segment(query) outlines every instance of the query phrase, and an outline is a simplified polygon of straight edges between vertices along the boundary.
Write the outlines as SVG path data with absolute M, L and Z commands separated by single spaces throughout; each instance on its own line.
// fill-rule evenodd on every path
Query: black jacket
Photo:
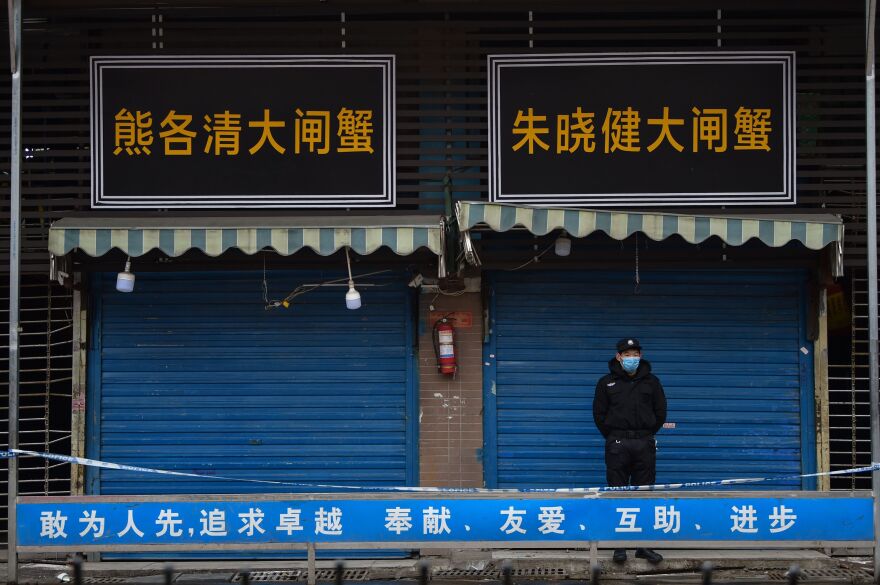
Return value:
M 634 376 L 629 376 L 615 358 L 608 362 L 610 373 L 601 378 L 597 384 L 593 405 L 594 420 L 602 435 L 607 438 L 611 431 L 649 431 L 654 434 L 661 429 L 666 420 L 667 406 L 664 391 L 659 379 L 651 373 L 651 364 L 642 358 Z

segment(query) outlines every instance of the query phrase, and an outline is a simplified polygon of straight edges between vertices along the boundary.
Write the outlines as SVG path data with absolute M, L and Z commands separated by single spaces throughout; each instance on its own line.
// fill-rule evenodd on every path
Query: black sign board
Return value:
M 305 208 L 393 207 L 395 203 L 394 57 L 390 56 L 291 56 L 151 57 L 93 57 L 91 61 L 92 203 L 94 207 L 137 208 Z
M 667 53 L 507 55 L 489 57 L 490 200 L 494 202 L 571 206 L 794 204 L 796 199 L 795 154 L 794 52 L 716 52 L 712 53 Z

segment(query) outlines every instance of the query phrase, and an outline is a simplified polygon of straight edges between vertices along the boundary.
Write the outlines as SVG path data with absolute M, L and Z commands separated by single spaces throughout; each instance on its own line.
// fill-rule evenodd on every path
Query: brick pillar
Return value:
M 482 449 L 483 445 L 482 404 L 482 307 L 480 293 L 468 293 L 455 297 L 425 293 L 420 296 L 420 320 L 421 333 L 419 346 L 420 404 L 420 486 L 483 487 Z M 459 369 L 455 377 L 441 375 L 438 371 L 432 340 L 432 322 L 429 318 L 431 302 L 438 313 L 463 312 L 472 314 L 471 327 L 463 327 L 461 323 L 455 323 L 456 351 Z

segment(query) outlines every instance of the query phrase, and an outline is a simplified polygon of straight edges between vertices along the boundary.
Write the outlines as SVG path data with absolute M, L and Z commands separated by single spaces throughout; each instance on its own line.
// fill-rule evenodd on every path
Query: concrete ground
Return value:
M 634 557 L 631 550 L 626 564 L 618 565 L 611 562 L 611 550 L 599 550 L 601 579 L 620 582 L 669 583 L 700 583 L 700 566 L 709 561 L 716 568 L 712 578 L 715 583 L 752 583 L 785 582 L 785 571 L 795 564 L 804 571 L 804 581 L 810 585 L 847 583 L 861 585 L 871 582 L 870 559 L 863 557 L 833 557 L 814 550 L 662 550 L 666 560 L 655 566 Z M 588 551 L 556 551 L 500 550 L 496 551 L 452 551 L 441 557 L 423 557 L 432 569 L 432 585 L 452 585 L 470 582 L 492 585 L 498 583 L 500 567 L 504 561 L 510 561 L 516 585 L 545 585 L 550 583 L 588 581 L 590 576 Z M 282 576 L 254 575 L 254 580 L 305 584 L 306 561 L 181 561 L 172 564 L 174 584 L 187 585 L 231 583 L 239 571 L 290 571 Z M 165 582 L 166 562 L 148 561 L 85 562 L 82 569 L 87 584 L 159 585 Z M 347 585 L 370 581 L 371 585 L 400 580 L 413 582 L 418 578 L 419 561 L 415 559 L 362 559 L 346 561 L 345 569 L 360 570 Z M 52 561 L 24 561 L 19 572 L 19 584 L 58 585 L 70 577 L 70 567 L 62 560 Z M 334 569 L 334 561 L 318 561 L 317 569 Z M 0 582 L 7 582 L 6 563 L 0 565 Z

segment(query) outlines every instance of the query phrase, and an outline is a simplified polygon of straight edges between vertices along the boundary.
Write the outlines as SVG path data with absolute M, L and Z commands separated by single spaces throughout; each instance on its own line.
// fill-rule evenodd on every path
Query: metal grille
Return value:
M 464 578 L 495 579 L 500 576 L 499 570 L 490 565 L 483 569 L 456 569 L 458 568 L 434 570 L 433 574 L 435 578 Z
M 270 582 L 303 581 L 307 580 L 307 571 L 297 569 L 295 570 L 280 570 L 256 571 L 248 573 L 250 582 Z M 369 579 L 369 571 L 366 569 L 344 569 L 342 577 L 343 581 L 363 581 Z M 318 569 L 316 573 L 317 580 L 322 581 L 336 580 L 337 576 L 337 569 Z M 230 582 L 241 582 L 243 579 L 243 574 L 239 572 L 233 575 Z
M 873 579 L 872 574 L 867 571 L 857 569 L 837 568 L 831 568 L 829 569 L 810 569 L 802 570 L 799 580 L 806 581 L 834 581 L 843 580 L 850 583 L 855 582 L 867 582 Z M 788 576 L 787 572 L 771 572 L 767 574 L 768 581 L 788 581 Z
M 867 279 L 864 269 L 855 268 L 848 271 L 845 286 L 851 319 L 851 327 L 848 347 L 830 347 L 831 355 L 836 355 L 838 361 L 829 363 L 830 469 L 837 470 L 870 465 L 871 461 L 868 371 L 868 356 Z M 831 476 L 831 489 L 871 489 L 871 474 Z M 830 340 L 832 344 L 845 344 L 847 340 L 837 337 Z
M 31 275 L 23 278 L 21 289 L 21 320 L 20 377 L 19 444 L 21 449 L 70 453 L 70 443 L 72 323 L 72 296 L 70 291 L 50 283 L 44 276 Z M 70 466 L 65 463 L 50 462 L 36 458 L 22 458 L 19 463 L 19 494 L 24 495 L 66 495 L 70 493 Z M 0 440 L 4 449 L 8 447 L 8 305 L 2 304 L 0 310 L 3 322 L 0 353 L 0 416 L 2 420 Z M 0 502 L 0 539 L 5 544 L 7 536 L 7 503 L 4 497 Z M 7 469 L 5 463 L 0 474 L 3 491 L 7 491 Z M 4 297 L 8 296 L 8 286 L 1 290 Z
M 369 575 L 369 571 L 366 569 L 344 569 L 342 577 L 342 581 L 364 581 L 368 579 Z M 331 581 L 337 579 L 337 570 L 333 569 L 320 569 L 316 571 L 316 577 L 318 581 Z M 304 581 L 307 579 L 307 575 L 304 571 L 298 578 L 299 581 Z
M 858 578 L 859 579 L 870 579 L 873 575 L 869 572 L 864 570 L 843 568 L 830 568 L 826 569 L 803 569 L 802 576 L 804 580 L 821 580 L 837 578 L 850 579 Z
M 444 569 L 435 571 L 433 574 L 435 578 L 478 578 L 497 579 L 502 576 L 501 570 L 496 566 L 491 564 L 483 569 Z M 568 573 L 563 567 L 528 567 L 526 568 L 515 568 L 511 569 L 511 576 L 518 577 L 561 579 L 568 577 Z
M 556 579 L 563 578 L 567 578 L 568 574 L 566 570 L 558 567 L 537 567 L 533 568 L 516 568 L 511 571 L 512 576 L 519 577 L 552 578 Z
M 250 582 L 267 582 L 290 581 L 295 581 L 300 579 L 304 572 L 300 570 L 279 570 L 275 571 L 255 571 L 248 574 Z M 243 574 L 239 572 L 233 575 L 230 582 L 241 582 L 243 578 Z

